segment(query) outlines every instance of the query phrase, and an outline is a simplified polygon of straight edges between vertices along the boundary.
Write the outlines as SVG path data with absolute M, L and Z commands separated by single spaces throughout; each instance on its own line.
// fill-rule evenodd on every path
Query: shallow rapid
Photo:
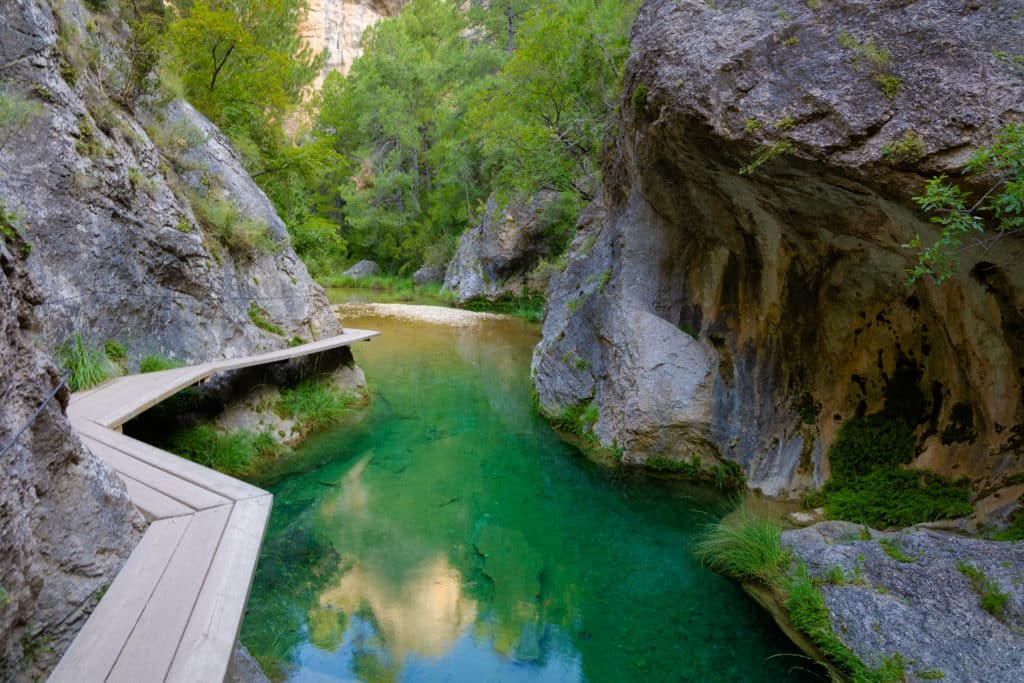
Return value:
M 260 480 L 276 496 L 241 638 L 274 681 L 648 681 L 808 681 L 807 661 L 740 588 L 700 565 L 689 548 L 700 526 L 731 509 L 727 498 L 706 488 L 615 471 L 593 464 L 562 440 L 530 408 L 529 362 L 537 328 L 517 321 L 488 321 L 469 329 L 365 317 L 344 321 L 354 327 L 380 329 L 383 335 L 353 350 L 368 378 L 372 400 L 337 426 L 308 439 L 288 468 Z

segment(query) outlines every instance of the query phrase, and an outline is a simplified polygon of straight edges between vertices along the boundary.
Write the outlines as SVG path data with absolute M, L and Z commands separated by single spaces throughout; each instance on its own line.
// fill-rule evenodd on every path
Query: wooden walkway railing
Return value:
M 278 351 L 147 374 L 119 378 L 72 396 L 67 414 L 87 447 L 116 471 L 133 501 L 150 523 L 141 540 L 49 678 L 56 683 L 88 683 L 103 681 L 138 683 L 165 681 L 199 683 L 223 681 L 242 619 L 272 501 L 268 492 L 121 434 L 117 429 L 125 422 L 182 389 L 219 372 L 277 362 L 348 345 L 375 337 L 379 332 L 349 329 L 342 335 Z

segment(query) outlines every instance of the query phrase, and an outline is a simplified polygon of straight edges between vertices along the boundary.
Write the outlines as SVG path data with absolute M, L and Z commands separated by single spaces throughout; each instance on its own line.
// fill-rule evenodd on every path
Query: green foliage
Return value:
M 1018 511 L 1009 521 L 1009 523 L 1006 527 L 991 534 L 991 539 L 998 541 L 1024 541 L 1024 512 Z
M 105 354 L 103 350 L 95 347 L 82 340 L 81 334 L 76 334 L 59 347 L 57 354 L 62 365 L 70 374 L 67 383 L 69 389 L 73 392 L 81 391 L 101 383 L 117 374 L 114 367 Z
M 11 597 L 8 591 L 0 584 L 0 609 L 4 608 L 10 601 Z
M 6 88 L 0 90 L 0 151 L 33 120 L 42 114 L 42 108 L 38 103 L 29 101 L 12 89 Z
M 609 129 L 628 46 L 626 35 L 638 4 L 637 0 L 537 0 L 523 6 L 510 29 L 504 3 L 473 4 L 467 12 L 448 0 L 412 0 L 399 16 L 378 22 L 363 35 L 364 52 L 345 78 L 333 73 L 326 80 L 314 133 L 327 139 L 346 162 L 332 175 L 338 202 L 330 217 L 343 223 L 342 238 L 354 258 L 373 258 L 389 271 L 402 273 L 450 254 L 458 234 L 482 215 L 486 199 L 493 194 L 501 206 L 548 188 L 573 196 L 568 218 L 558 222 L 566 236 L 555 241 L 567 244 L 581 198 L 588 198 L 597 173 L 597 159 Z
M 231 475 L 245 474 L 251 470 L 260 458 L 274 457 L 282 449 L 269 431 L 255 432 L 247 430 L 231 433 L 221 432 L 208 425 L 201 425 L 180 430 L 172 436 L 169 448 L 172 452 L 206 466 Z
M 694 549 L 699 558 L 717 571 L 737 580 L 769 584 L 775 582 L 784 571 L 790 560 L 790 553 L 781 546 L 781 526 L 774 520 L 757 517 L 744 508 L 720 521 L 709 526 L 696 541 Z
M 881 538 L 879 543 L 886 555 L 895 560 L 902 563 L 914 563 L 918 558 L 907 554 L 900 545 L 898 540 L 893 538 Z
M 927 669 L 923 670 L 915 670 L 914 674 L 918 678 L 924 680 L 940 680 L 945 678 L 945 674 L 942 670 L 936 669 Z
M 125 361 L 127 358 L 127 351 L 124 345 L 113 339 L 108 339 L 104 344 L 103 350 L 106 357 L 111 361 L 116 363 Z
M 875 527 L 904 526 L 920 522 L 965 515 L 971 513 L 970 492 L 967 480 L 952 481 L 931 472 L 901 467 L 911 462 L 914 456 L 914 439 L 912 431 L 902 421 L 881 415 L 853 418 L 842 426 L 828 454 L 833 476 L 813 502 L 823 504 L 829 516 Z
M 147 355 L 141 361 L 139 367 L 139 373 L 147 373 L 163 371 L 182 367 L 181 363 L 173 359 L 158 355 Z
M 635 88 L 631 97 L 631 102 L 633 107 L 634 113 L 637 118 L 644 118 L 647 114 L 648 89 L 645 84 L 640 83 Z
M 751 163 L 739 170 L 741 175 L 747 175 L 751 174 L 763 165 L 777 158 L 787 154 L 791 154 L 795 149 L 792 143 L 787 140 L 783 140 L 764 145 L 758 146 L 754 151 Z
M 843 47 L 852 51 L 855 56 L 855 64 L 862 66 L 866 66 L 872 73 L 874 80 L 878 83 L 884 94 L 889 100 L 895 98 L 902 85 L 902 80 L 890 73 L 891 59 L 891 54 L 888 49 L 880 47 L 876 44 L 874 37 L 870 36 L 864 40 L 860 41 L 844 30 L 840 30 L 836 40 Z
M 931 246 L 923 248 L 920 233 L 903 247 L 916 250 L 917 262 L 909 271 L 908 286 L 925 276 L 933 277 L 940 283 L 953 276 L 965 238 L 992 228 L 997 236 L 984 241 L 988 242 L 1024 228 L 1024 124 L 1006 126 L 997 135 L 992 145 L 984 147 L 974 154 L 965 166 L 964 174 L 979 179 L 995 178 L 994 184 L 977 200 L 969 204 L 970 193 L 951 183 L 945 174 L 926 181 L 924 194 L 913 199 L 926 212 L 931 214 L 930 221 L 940 227 L 940 235 Z
M 526 294 L 521 296 L 505 295 L 496 299 L 476 298 L 463 303 L 462 307 L 468 310 L 495 312 L 514 316 L 530 322 L 540 322 L 543 318 L 544 311 L 546 304 L 546 297 L 542 294 Z
M 966 481 L 952 481 L 931 472 L 906 468 L 881 467 L 863 476 L 854 477 L 841 483 L 829 482 L 825 488 L 826 501 L 825 508 L 830 518 L 847 520 L 879 528 L 908 526 L 916 523 L 963 516 L 971 513 L 970 492 Z
M 280 247 L 271 234 L 268 225 L 261 219 L 246 215 L 240 207 L 229 199 L 216 198 L 209 194 L 205 197 L 193 197 L 192 206 L 196 217 L 206 233 L 235 257 L 248 258 L 257 252 L 271 253 Z
M 280 336 L 284 335 L 284 331 L 270 319 L 269 314 L 264 308 L 255 302 L 251 302 L 247 312 L 251 321 L 256 327 L 273 334 Z
M 286 388 L 281 391 L 281 398 L 276 407 L 277 412 L 286 417 L 294 418 L 308 428 L 319 429 L 334 423 L 346 409 L 352 405 L 354 398 L 328 382 L 305 381 L 292 388 Z
M 800 560 L 791 571 L 776 579 L 776 586 L 783 596 L 783 603 L 794 626 L 809 637 L 819 649 L 823 655 L 853 681 L 876 681 L 883 680 L 877 674 L 866 667 L 848 647 L 843 644 L 832 629 L 829 611 L 821 594 L 816 587 L 804 563 Z
M 843 424 L 828 454 L 833 480 L 843 481 L 865 474 L 880 466 L 893 466 L 910 463 L 914 456 L 914 435 L 904 422 L 879 415 L 867 417 L 856 417 Z
M 999 620 L 1004 620 L 1004 610 L 1009 598 L 1009 594 L 1002 592 L 996 582 L 992 580 L 981 570 L 973 566 L 966 561 L 961 560 L 957 562 L 957 568 L 971 583 L 974 590 L 979 596 L 979 606 Z
M 900 139 L 887 142 L 881 146 L 881 151 L 884 158 L 894 162 L 916 162 L 925 156 L 924 138 L 916 130 L 906 130 Z
M 552 424 L 555 428 L 574 435 L 595 446 L 598 444 L 598 439 L 592 428 L 599 418 L 599 409 L 595 402 L 584 402 L 565 407 L 559 415 L 552 420 Z

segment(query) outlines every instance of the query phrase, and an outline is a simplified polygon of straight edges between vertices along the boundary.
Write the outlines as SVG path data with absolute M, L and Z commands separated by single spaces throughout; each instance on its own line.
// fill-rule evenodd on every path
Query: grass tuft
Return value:
M 914 563 L 918 558 L 907 554 L 900 545 L 897 539 L 891 538 L 881 538 L 879 543 L 886 555 L 895 560 L 902 563 Z
M 745 510 L 740 510 L 730 516 L 709 526 L 695 543 L 695 551 L 702 561 L 721 573 L 738 580 L 769 584 L 775 582 L 784 572 L 790 558 L 790 552 L 781 546 L 781 525 L 773 520 L 760 518 Z
M 252 323 L 258 328 L 279 336 L 284 336 L 284 331 L 269 318 L 269 313 L 261 306 L 253 301 L 248 308 L 248 315 Z
M 310 429 L 319 429 L 334 423 L 345 409 L 352 405 L 354 398 L 331 384 L 322 382 L 305 381 L 292 388 L 282 389 L 281 398 L 277 405 L 277 412 L 286 417 L 294 418 Z
M 979 596 L 979 606 L 1000 621 L 1004 620 L 1004 612 L 1005 606 L 1009 599 L 1009 594 L 1001 591 L 997 583 L 991 579 L 981 570 L 969 564 L 961 559 L 956 565 L 958 570 L 971 582 L 972 586 Z
M 147 373 L 163 371 L 183 367 L 180 362 L 170 358 L 154 354 L 145 356 L 140 363 L 139 368 L 139 373 Z
M 81 391 L 97 385 L 117 374 L 113 365 L 107 357 L 103 350 L 84 342 L 80 334 L 76 334 L 58 349 L 58 356 L 62 364 L 70 373 L 67 383 L 69 389 L 73 392 Z
M 243 474 L 251 470 L 258 458 L 273 456 L 280 452 L 281 447 L 269 431 L 257 432 L 246 430 L 230 433 L 221 432 L 208 425 L 201 425 L 180 430 L 171 438 L 170 451 L 203 465 L 231 475 Z

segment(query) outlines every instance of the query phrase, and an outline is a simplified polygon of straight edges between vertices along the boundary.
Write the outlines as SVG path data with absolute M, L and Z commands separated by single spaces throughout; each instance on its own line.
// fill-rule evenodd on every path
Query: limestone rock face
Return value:
M 652 457 L 723 457 L 742 464 L 751 486 L 771 495 L 793 496 L 828 477 L 827 450 L 844 419 L 886 408 L 915 426 L 920 446 L 915 464 L 952 476 L 967 475 L 978 490 L 999 486 L 1006 476 L 1024 470 L 1024 250 L 1019 236 L 1002 239 L 994 249 L 966 249 L 956 278 L 940 286 L 929 281 L 906 287 L 906 271 L 915 256 L 901 246 L 919 232 L 929 244 L 936 233 L 912 200 L 927 178 L 943 172 L 957 177 L 965 159 L 1004 125 L 1024 119 L 1024 78 L 1000 53 L 1024 53 L 1024 34 L 1010 27 L 1024 3 L 885 2 L 841 0 L 812 9 L 803 1 L 647 0 L 634 27 L 616 140 L 604 159 L 604 197 L 583 215 L 564 272 L 550 283 L 543 340 L 534 353 L 533 374 L 541 405 L 549 414 L 592 399 L 601 409 L 595 431 L 605 445 L 622 446 L 626 462 Z M 773 147 L 786 152 L 746 174 L 739 173 L 758 151 Z M 867 43 L 891 54 L 879 67 L 865 56 Z M 892 99 L 881 88 L 883 75 L 897 80 Z M 918 137 L 909 154 L 892 150 Z
M 396 16 L 408 0 L 309 0 L 308 13 L 299 30 L 303 42 L 316 52 L 328 50 L 328 58 L 323 70 L 312 86 L 318 90 L 329 71 L 338 71 L 344 75 L 348 73 L 352 63 L 362 52 L 360 40 L 365 29 L 383 17 Z
M 69 392 L 62 388 L 7 452 L 0 455 L 0 614 L 0 680 L 38 681 L 54 666 L 132 550 L 142 528 L 142 521 L 113 472 L 84 448 L 71 429 L 64 412 Z M 4 448 L 58 384 L 62 373 L 32 345 L 33 324 L 32 305 L 42 297 L 24 270 L 19 254 L 25 243 L 5 238 L 0 243 L 0 384 L 0 448 Z
M 519 295 L 528 290 L 527 275 L 541 259 L 552 255 L 555 247 L 545 237 L 545 231 L 553 223 L 548 211 L 559 198 L 559 193 L 551 191 L 542 191 L 521 202 L 515 202 L 501 211 L 494 196 L 488 199 L 483 217 L 479 223 L 462 234 L 455 254 L 449 264 L 445 275 L 443 289 L 455 294 L 459 302 L 480 298 L 492 299 L 505 294 Z
M 38 104 L 40 112 L 0 147 L 0 201 L 23 218 L 23 230 L 33 249 L 26 266 L 45 296 L 37 309 L 43 346 L 52 349 L 77 332 L 96 344 L 112 338 L 125 345 L 134 358 L 154 353 L 190 362 L 282 347 L 295 335 L 308 339 L 336 333 L 340 329 L 322 291 L 292 250 L 284 226 L 267 198 L 246 173 L 239 156 L 220 131 L 185 102 L 165 106 L 137 104 L 131 110 L 104 96 L 91 73 L 71 74 L 57 34 L 68 35 L 65 44 L 86 40 L 100 41 L 110 63 L 116 63 L 120 48 L 115 36 L 87 34 L 96 25 L 76 0 L 68 0 L 52 12 L 48 4 L 19 0 L 0 4 L 0 63 L 4 63 L 4 90 Z M 220 245 L 209 223 L 230 223 L 262 229 L 267 243 L 256 249 L 233 249 Z M 259 329 L 252 323 L 252 307 L 281 330 L 281 336 Z
M 358 262 L 343 273 L 343 277 L 351 278 L 357 280 L 366 277 L 376 275 L 379 271 L 379 265 L 373 260 L 364 259 Z
M 899 654 L 910 664 L 908 672 L 943 672 L 945 681 L 1019 681 L 1024 667 L 1024 589 L 1019 575 L 1024 564 L 1024 543 L 994 542 L 920 529 L 894 534 L 872 533 L 872 540 L 861 540 L 862 527 L 844 522 L 823 522 L 807 528 L 783 533 L 782 540 L 806 565 L 812 577 L 822 580 L 820 585 L 834 630 L 839 639 L 869 666 L 878 666 L 883 658 Z M 1008 596 L 999 619 L 982 608 L 978 591 L 963 569 L 964 565 L 978 571 Z M 851 580 L 839 586 L 823 579 L 836 566 Z M 898 548 L 905 561 L 898 561 L 885 551 L 880 539 Z

